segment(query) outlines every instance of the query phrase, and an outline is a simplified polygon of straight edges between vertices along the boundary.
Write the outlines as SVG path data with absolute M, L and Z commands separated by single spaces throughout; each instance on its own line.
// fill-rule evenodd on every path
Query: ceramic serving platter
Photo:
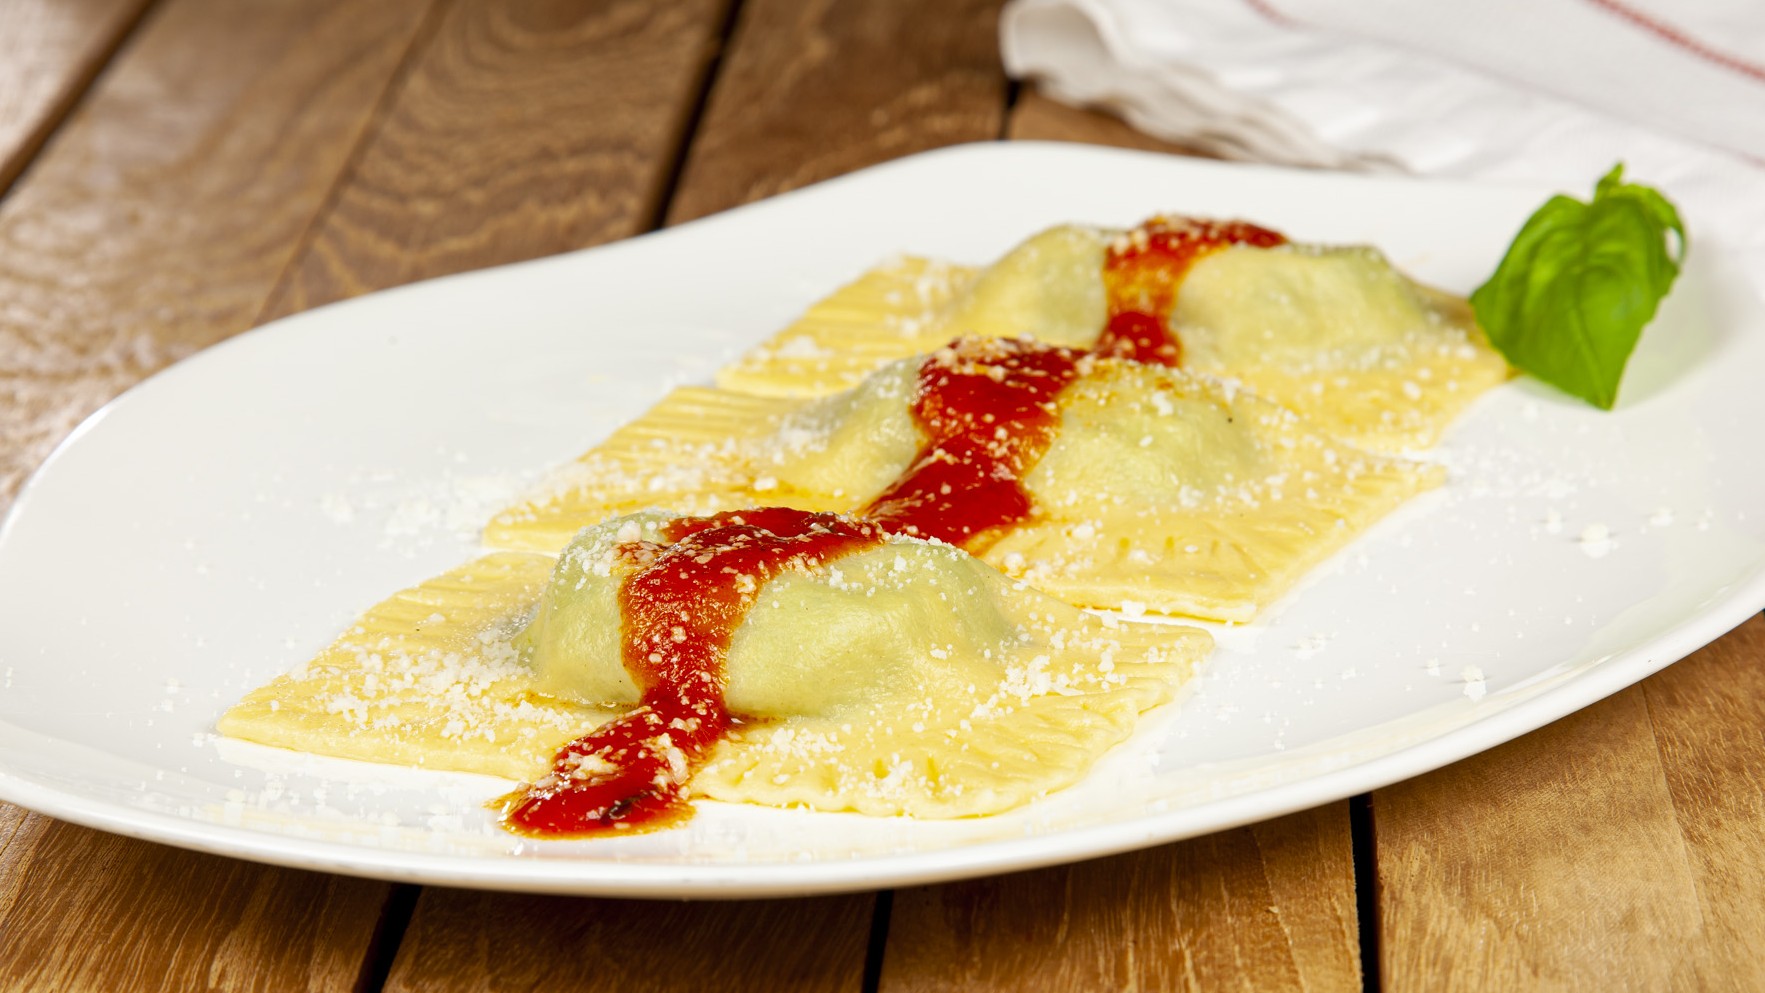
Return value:
M 535 842 L 503 833 L 484 804 L 511 786 L 500 780 L 301 756 L 216 737 L 214 719 L 240 695 L 323 648 L 365 605 L 473 556 L 481 524 L 546 469 L 581 452 L 679 383 L 699 381 L 844 281 L 898 252 L 985 263 L 1037 228 L 1069 220 L 1128 226 L 1157 211 L 1247 217 L 1306 241 L 1375 243 L 1414 276 L 1465 293 L 1490 273 L 1525 216 L 1551 191 L 1251 168 L 1073 145 L 1012 143 L 967 146 L 916 156 L 676 228 L 597 249 L 423 283 L 314 310 L 239 336 L 160 373 L 100 411 L 68 439 L 24 490 L 0 534 L 0 798 L 84 825 L 242 858 L 399 880 L 515 890 L 678 897 L 783 895 L 900 885 L 1052 864 L 1172 841 L 1342 798 L 1438 767 L 1520 735 L 1631 684 L 1716 638 L 1765 604 L 1765 469 L 1755 431 L 1765 420 L 1765 316 L 1757 289 L 1715 243 L 1695 237 L 1691 263 L 1633 361 L 1617 411 L 1603 414 L 1523 378 L 1481 399 L 1434 452 L 1450 481 L 1365 534 L 1254 624 L 1214 629 L 1221 646 L 1182 702 L 1155 712 L 1081 784 L 1003 816 L 947 823 L 704 804 L 686 827 L 623 839 Z

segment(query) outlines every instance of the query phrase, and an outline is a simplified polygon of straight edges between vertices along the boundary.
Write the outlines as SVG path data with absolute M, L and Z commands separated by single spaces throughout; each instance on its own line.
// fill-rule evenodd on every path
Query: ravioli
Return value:
M 984 271 L 922 259 L 900 259 L 843 288 L 707 387 L 680 388 L 486 528 L 491 554 L 376 605 L 317 658 L 249 695 L 220 720 L 223 734 L 311 752 L 530 780 L 504 803 L 507 826 L 546 836 L 661 824 L 693 797 L 883 815 L 958 817 L 998 813 L 1077 780 L 1151 708 L 1172 699 L 1213 644 L 1205 631 L 1092 616 L 1084 606 L 1246 621 L 1387 510 L 1441 480 L 1437 468 L 1364 450 L 1425 444 L 1479 391 L 1507 374 L 1458 299 L 1409 282 L 1372 249 L 1295 246 L 1254 224 L 1157 219 L 1127 233 L 1071 226 L 1044 231 Z
M 799 562 L 759 585 L 728 642 L 722 695 L 739 722 L 709 750 L 690 778 L 690 794 L 718 800 L 927 817 L 959 817 L 999 812 L 1076 781 L 1104 751 L 1130 734 L 1141 712 L 1171 699 L 1212 645 L 1199 629 L 1102 620 L 1013 583 L 955 547 L 893 535 L 836 560 Z M 389 599 L 372 610 L 320 657 L 249 695 L 221 719 L 225 734 L 323 754 L 531 779 L 541 777 L 566 743 L 647 701 L 621 648 L 627 585 L 648 556 L 668 549 L 675 516 L 645 512 L 585 529 L 557 559 L 516 553 L 493 555 Z
M 1387 451 L 1428 446 L 1471 400 L 1509 375 L 1506 364 L 1487 343 L 1463 299 L 1404 278 L 1375 248 L 1280 244 L 1263 247 L 1238 244 L 1199 254 L 1178 281 L 1163 319 L 1181 342 L 1183 368 L 1239 381 L 1247 389 L 1299 412 L 1319 430 L 1358 445 Z M 1181 231 L 1181 225 L 1214 223 L 1157 219 L 1137 229 L 1122 231 L 1068 225 L 1042 231 L 964 282 L 961 268 L 946 268 L 940 293 L 920 295 L 911 307 L 890 304 L 887 292 L 873 292 L 936 264 L 918 259 L 874 271 L 825 301 L 718 378 L 723 387 L 778 396 L 816 396 L 852 387 L 880 362 L 930 350 L 959 335 L 1022 336 L 1085 348 L 1094 343 L 1112 315 L 1105 268 L 1150 231 Z M 838 362 L 802 362 L 787 356 L 837 351 L 852 357 Z
M 1024 521 L 969 547 L 986 562 L 1069 603 L 1110 609 L 1129 603 L 1157 612 L 1233 621 L 1249 620 L 1312 566 L 1403 500 L 1438 483 L 1437 469 L 1406 460 L 1370 454 L 1311 429 L 1292 411 L 1206 377 L 1125 360 L 1087 357 L 1053 403 L 1057 414 L 1049 445 L 1021 480 L 1033 509 Z M 763 398 L 703 388 L 679 390 L 527 502 L 497 516 L 485 539 L 504 548 L 553 552 L 581 526 L 680 491 L 684 509 L 701 514 L 763 503 L 813 510 L 861 511 L 913 466 L 927 440 L 911 409 L 923 369 L 957 348 L 884 366 L 853 390 L 818 399 Z M 689 491 L 674 486 L 677 477 L 701 484 Z

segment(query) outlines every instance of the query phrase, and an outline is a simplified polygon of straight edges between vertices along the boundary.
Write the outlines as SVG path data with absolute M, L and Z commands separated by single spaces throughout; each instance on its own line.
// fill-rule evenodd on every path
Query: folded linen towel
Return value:
M 1010 73 L 1037 80 L 1057 99 L 1114 111 L 1142 130 L 1228 157 L 1284 164 L 1555 184 L 1584 198 L 1612 162 L 1625 161 L 1628 178 L 1663 188 L 1682 206 L 1696 241 L 1713 233 L 1729 251 L 1765 254 L 1765 4 L 1719 0 L 1012 0 L 1001 19 L 1002 49 Z

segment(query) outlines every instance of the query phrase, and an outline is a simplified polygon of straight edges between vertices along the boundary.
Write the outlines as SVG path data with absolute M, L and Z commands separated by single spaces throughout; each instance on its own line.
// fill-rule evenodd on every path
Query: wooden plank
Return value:
M 990 4 L 961 7 L 956 30 L 929 17 L 935 4 L 824 4 L 803 6 L 765 1 L 745 5 L 743 26 L 731 44 L 668 217 L 679 220 L 897 155 L 951 141 L 991 138 L 998 132 L 1003 85 L 994 54 Z M 746 989 L 859 990 L 874 899 L 870 894 L 756 903 L 673 904 L 502 896 L 432 889 L 422 896 L 392 972 L 389 989 L 436 990 L 547 986 L 603 990 Z M 610 114 L 652 114 L 642 92 L 618 89 L 599 109 Z M 879 135 L 850 127 L 855 114 L 861 120 L 900 118 Z M 901 59 L 893 47 L 922 35 L 917 58 Z M 596 237 L 632 232 L 610 223 Z
M 1360 990 L 1360 953 L 1351 832 L 1347 803 L 1337 803 L 1275 821 L 1109 859 L 1012 876 L 903 891 L 893 903 L 880 989 L 885 993 L 938 990 L 1049 989 L 1151 989 Z M 1086 141 L 1167 151 L 1175 147 L 1137 135 L 1108 117 L 1059 105 L 1027 91 L 1013 109 L 1008 133 L 1015 138 Z
M 250 5 L 190 0 L 160 10 L 0 207 L 0 506 L 7 502 L 23 478 L 78 421 L 127 386 L 167 363 L 250 326 L 363 130 L 428 7 L 428 0 L 399 0 L 360 7 L 342 2 L 276 0 Z
M 872 906 L 868 898 L 829 897 L 757 902 L 674 903 L 493 894 L 430 888 L 424 891 L 395 961 L 387 990 L 398 993 L 497 990 L 659 991 L 844 991 L 859 993 Z
M 152 0 L 0 0 L 0 109 L 0 194 L 4 193 L 49 136 Z
M 1375 801 L 1382 924 L 1382 981 L 1391 990 L 1765 987 L 1765 961 L 1756 948 L 1765 920 L 1765 772 L 1765 627 L 1758 620 L 1630 692 L 1489 755 L 1379 793 Z M 1011 119 L 1012 137 L 1068 139 L 1182 153 L 1186 150 L 1137 133 L 1115 119 L 1078 111 L 1026 90 Z
M 23 873 L 20 867 L 26 853 L 20 832 L 30 818 L 29 813 L 21 808 L 0 802 L 0 921 L 4 921 L 9 910 L 23 881 Z
M 593 4 L 570 0 L 514 4 L 469 0 L 450 8 L 433 39 L 413 65 L 301 259 L 264 316 L 279 316 L 325 302 L 418 279 L 567 251 L 637 234 L 651 227 L 724 23 L 726 0 L 680 0 L 662 5 L 639 0 Z
M 176 0 L 155 12 L 0 206 L 0 502 L 7 502 L 25 473 L 85 414 L 160 365 L 250 326 L 349 156 L 428 11 L 428 0 L 396 0 L 367 6 L 328 0 Z M 0 987 L 74 990 L 350 988 L 359 974 L 387 886 L 197 855 L 79 828 L 4 807 L 0 824 L 9 824 L 0 868 Z
M 518 8 L 470 1 L 451 8 L 434 24 L 380 112 L 373 132 L 347 160 L 353 163 L 297 258 L 286 262 L 306 220 L 327 198 L 324 184 L 302 199 L 302 223 L 281 232 L 282 255 L 253 270 L 253 292 L 206 326 L 213 338 L 240 328 L 256 313 L 271 314 L 414 278 L 552 252 L 634 233 L 650 223 L 681 137 L 677 131 L 698 95 L 694 83 L 724 18 L 720 4 L 708 0 L 657 10 L 638 2 L 589 7 L 575 2 Z M 378 899 L 385 887 L 225 863 L 190 869 L 203 877 L 219 872 L 257 872 L 270 894 L 307 892 L 315 887 L 363 886 Z M 239 959 L 238 978 L 261 988 L 283 988 L 275 979 L 281 959 L 257 949 Z M 311 931 L 302 914 L 308 905 L 272 907 L 266 924 Z M 356 969 L 373 917 L 340 930 Z M 859 950 L 850 976 L 859 977 L 870 903 L 862 898 L 848 908 L 866 919 L 850 930 Z M 374 102 L 369 92 L 363 116 L 332 160 L 329 177 L 341 172 Z M 181 855 L 139 845 L 146 872 Z M 79 922 L 78 910 L 36 900 L 19 911 L 45 917 L 44 905 Z M 223 172 L 246 163 L 214 160 L 215 148 L 203 148 L 204 159 L 191 165 Z M 274 223 L 278 215 L 260 203 L 245 222 Z M 98 972 L 121 989 L 136 973 Z M 395 55 L 401 54 L 418 25 L 414 16 Z M 399 61 L 395 57 L 381 68 L 383 84 Z M 278 270 L 282 286 L 266 304 Z M 825 951 L 805 959 L 809 965 L 826 960 Z M 73 837 L 104 839 L 88 831 Z
M 893 158 L 953 143 L 994 139 L 1000 134 L 1006 84 L 998 53 L 996 26 L 1000 0 L 810 0 L 747 0 L 701 126 L 694 137 L 680 189 L 666 215 L 671 223 L 702 216 Z
M 1702 936 L 1700 978 L 1709 979 L 1706 988 L 1724 985 L 1742 989 L 1765 989 L 1765 855 L 1765 619 L 1756 617 L 1704 651 L 1650 679 L 1642 685 L 1668 788 L 1697 886 Z
M 0 936 L 0 988 L 67 991 L 180 990 L 348 990 L 355 986 L 363 965 L 365 940 L 372 934 L 388 889 L 384 884 L 322 874 L 270 869 L 232 859 L 175 850 L 32 816 L 12 839 L 0 861 Z
M 1380 896 L 1382 973 L 1389 990 L 1758 988 L 1765 980 L 1757 939 L 1765 928 L 1765 787 L 1765 621 L 1755 618 L 1730 635 L 1636 687 L 1497 749 L 1375 794 L 1374 807 Z
M 883 993 L 1009 990 L 1158 990 L 1357 991 L 1361 988 L 1352 856 L 1346 804 L 1338 803 L 1266 823 L 1095 862 L 947 885 L 904 890 L 895 896 L 879 990 Z
M 860 990 L 874 899 L 868 894 L 791 901 L 691 904 L 531 897 L 430 889 L 420 899 L 390 976 L 389 989 L 432 990 L 547 987 L 602 989 Z M 620 138 L 622 130 L 590 120 L 581 129 L 584 147 L 611 133 L 623 148 L 581 156 L 577 176 L 552 177 L 560 189 L 627 190 L 620 210 L 605 210 L 605 195 L 585 201 L 584 222 L 569 238 L 582 245 L 634 233 L 659 211 L 630 191 L 660 192 L 669 143 L 653 133 Z M 696 35 L 659 24 L 650 45 L 675 60 L 673 67 L 649 66 L 638 89 L 593 78 L 594 69 L 580 69 L 589 103 L 574 112 L 598 114 L 615 122 L 686 121 L 682 108 L 657 108 L 658 90 L 684 102 L 690 95 L 670 81 L 695 78 L 706 49 L 683 41 L 714 38 L 723 16 L 702 5 Z M 315 251 L 329 267 L 342 258 L 346 276 L 317 276 L 305 265 L 300 278 L 310 285 L 372 286 L 388 266 L 360 247 L 339 252 L 326 246 L 349 243 L 350 218 L 371 215 L 352 178 Z M 434 117 L 434 109 L 418 103 L 439 88 L 410 86 L 390 116 L 420 120 Z M 706 202 L 709 185 L 726 177 L 690 168 L 679 193 Z M 613 184 L 591 172 L 610 159 L 635 172 L 634 162 L 648 162 L 650 175 L 626 175 Z M 764 55 L 788 48 L 767 34 L 768 20 L 744 34 Z M 770 168 L 794 166 L 793 145 L 775 146 Z M 515 229 L 484 218 L 486 245 Z M 738 39 L 728 61 L 751 65 L 756 56 Z M 443 31 L 469 31 L 483 19 L 450 20 Z M 788 175 L 766 175 L 763 183 L 776 190 L 790 184 Z M 375 170 L 371 148 L 357 173 L 363 180 Z M 502 251 L 522 252 L 530 243 L 514 238 Z M 436 256 L 419 247 L 411 256 L 415 265 Z M 505 61 L 511 72 L 532 60 L 512 56 Z M 409 155 L 389 157 L 388 166 L 408 164 Z M 411 251 L 399 245 L 383 252 L 389 256 Z M 378 225 L 398 232 L 411 222 Z M 614 65 L 608 71 L 616 78 L 627 71 Z M 548 139 L 555 121 L 536 135 Z M 504 79 L 498 90 L 521 85 Z M 763 174 L 768 163 L 749 165 Z M 616 36 L 606 44 L 629 45 Z

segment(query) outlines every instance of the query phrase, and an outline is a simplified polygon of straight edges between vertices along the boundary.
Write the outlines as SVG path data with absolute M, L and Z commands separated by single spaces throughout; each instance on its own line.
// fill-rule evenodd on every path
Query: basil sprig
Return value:
M 1621 162 L 1598 182 L 1591 204 L 1558 194 L 1543 205 L 1518 233 L 1493 276 L 1469 297 L 1480 324 L 1511 365 L 1605 410 L 1613 407 L 1623 371 L 1639 337 L 1679 272 L 1686 246 L 1685 231 L 1674 205 L 1652 187 L 1623 182 Z M 1677 236 L 1670 253 L 1666 235 L 1669 230 Z

